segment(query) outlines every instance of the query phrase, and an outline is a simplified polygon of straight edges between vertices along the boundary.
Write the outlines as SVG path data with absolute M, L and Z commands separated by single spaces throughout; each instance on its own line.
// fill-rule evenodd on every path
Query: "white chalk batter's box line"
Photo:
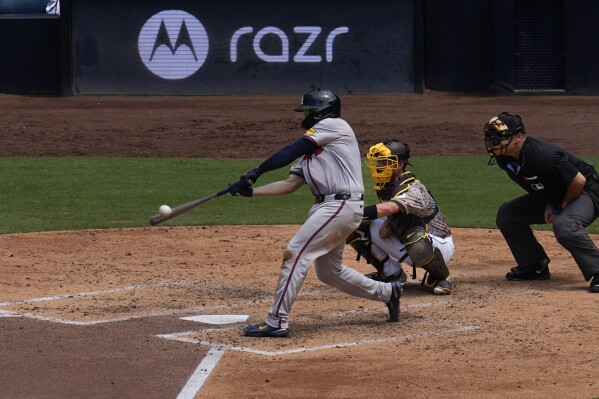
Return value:
M 342 342 L 311 347 L 305 347 L 293 349 L 277 351 L 260 350 L 248 347 L 232 345 L 199 340 L 188 336 L 199 333 L 236 330 L 240 327 L 209 328 L 183 332 L 157 335 L 158 337 L 181 342 L 197 344 L 223 350 L 233 350 L 269 356 L 285 355 L 329 349 L 349 347 L 400 341 L 406 341 L 433 336 L 446 335 L 456 333 L 480 330 L 480 326 L 463 325 L 443 320 L 436 320 L 428 318 L 419 319 L 433 325 L 449 327 L 445 330 L 430 331 L 413 334 L 402 335 L 384 338 L 363 340 L 350 342 Z
M 170 286 L 181 287 L 193 287 L 200 286 L 205 289 L 222 290 L 223 285 L 219 284 L 196 283 L 185 281 L 163 281 L 155 284 L 144 284 L 78 293 L 72 293 L 4 302 L 0 303 L 0 307 L 14 306 L 18 305 L 72 299 L 84 299 L 89 297 L 114 293 Z M 0 318 L 13 317 L 21 317 L 64 324 L 85 326 L 126 321 L 147 317 L 156 317 L 173 315 L 173 309 L 132 316 L 84 321 L 51 317 L 29 312 L 19 312 L 0 309 Z M 246 303 L 208 306 L 195 306 L 177 309 L 177 314 L 181 314 L 198 312 L 207 313 L 224 309 L 228 310 L 235 309 L 245 309 L 250 303 L 253 305 L 272 302 L 272 295 L 269 294 Z M 328 293 L 339 292 L 334 288 L 328 287 L 300 292 L 299 297 L 306 297 Z M 409 308 L 427 307 L 451 303 L 445 300 L 432 303 L 422 303 L 403 306 Z M 364 308 L 360 310 L 354 310 L 336 313 L 340 314 L 347 314 L 369 310 Z
M 185 337 L 198 331 L 193 331 L 171 334 L 157 335 L 161 338 L 182 342 L 205 345 L 209 347 L 208 353 L 197 367 L 176 399 L 190 399 L 194 398 L 227 349 L 241 351 L 270 356 L 336 348 L 414 339 L 428 336 L 449 334 L 480 329 L 476 326 L 465 326 L 453 325 L 450 329 L 443 331 L 434 331 L 397 337 L 332 344 L 308 348 L 293 349 L 284 351 L 264 351 L 238 346 L 215 344 Z M 71 299 L 82 299 L 92 296 L 143 289 L 168 286 L 202 286 L 203 288 L 222 289 L 222 285 L 210 284 L 200 284 L 183 281 L 165 281 L 150 285 L 137 285 L 71 294 L 67 294 L 27 299 L 0 303 L 0 307 L 14 306 L 18 305 Z M 123 321 L 152 316 L 173 315 L 172 310 L 134 316 L 91 321 L 70 320 L 44 316 L 38 314 L 18 312 L 0 309 L 0 318 L 7 317 L 23 317 L 63 324 L 80 325 L 91 325 Z M 178 310 L 179 314 L 193 312 L 204 312 L 222 309 L 244 308 L 250 305 L 272 302 L 272 295 L 265 296 L 243 304 L 209 306 L 211 307 L 192 307 Z M 380 312 L 380 309 L 362 309 L 356 310 L 331 312 L 331 317 L 340 317 L 344 315 L 361 312 Z M 321 294 L 327 292 L 337 292 L 335 288 L 328 287 L 319 289 L 301 292 L 299 296 L 309 296 Z M 419 308 L 450 303 L 446 301 L 439 301 L 435 303 L 425 303 L 403 306 L 405 308 Z M 210 328 L 199 330 L 204 332 L 234 329 L 232 327 L 212 329 Z M 438 324 L 452 324 L 448 322 L 434 321 Z
M 422 319 L 434 325 L 450 325 L 449 329 L 441 331 L 431 331 L 415 334 L 410 334 L 385 338 L 330 344 L 312 347 L 307 347 L 278 351 L 267 351 L 239 346 L 216 344 L 191 338 L 185 336 L 199 332 L 222 331 L 236 329 L 239 327 L 213 328 L 208 328 L 198 331 L 191 331 L 172 334 L 157 335 L 158 337 L 187 343 L 198 344 L 208 346 L 208 351 L 177 397 L 177 399 L 192 399 L 196 397 L 201 388 L 217 365 L 224 354 L 227 350 L 233 350 L 268 356 L 272 356 L 289 355 L 297 353 L 356 346 L 402 341 L 408 341 L 431 336 L 438 336 L 470 331 L 479 330 L 478 326 L 459 325 L 448 321 L 442 320 Z
M 154 284 L 144 284 L 93 291 L 78 293 L 71 293 L 44 297 L 32 298 L 21 300 L 4 302 L 0 303 L 0 307 L 14 306 L 18 305 L 72 299 L 84 299 L 89 297 L 114 293 L 123 292 L 169 286 L 193 286 L 198 284 L 183 281 L 165 281 Z M 91 325 L 124 321 L 151 316 L 162 316 L 172 314 L 172 311 L 157 312 L 134 316 L 88 321 L 82 321 L 43 316 L 35 313 L 9 311 L 0 309 L 0 317 L 22 317 L 65 324 L 76 325 Z M 202 284 L 203 287 L 215 289 L 222 289 L 222 286 L 211 284 Z M 186 309 L 182 309 L 182 311 L 198 311 L 199 307 L 191 307 Z
M 153 284 L 145 284 L 122 287 L 118 287 L 102 290 L 78 293 L 73 293 L 4 302 L 0 303 L 0 308 L 19 305 L 53 301 L 73 299 L 84 299 L 88 297 L 135 290 L 148 289 L 167 286 L 190 287 L 200 286 L 204 288 L 216 290 L 222 290 L 223 285 L 217 284 L 195 283 L 184 281 L 164 281 Z M 0 318 L 13 317 L 21 317 L 63 324 L 84 326 L 127 321 L 147 317 L 156 317 L 173 315 L 173 309 L 150 313 L 146 313 L 139 315 L 97 320 L 84 321 L 51 317 L 29 312 L 19 312 L 0 309 Z M 224 309 L 246 308 L 250 304 L 254 305 L 265 303 L 271 303 L 273 294 L 269 294 L 251 301 L 251 302 L 230 305 L 196 306 L 178 309 L 176 314 L 182 314 L 196 312 L 201 312 L 203 313 L 217 311 Z M 300 293 L 299 297 L 317 295 L 328 292 L 337 292 L 336 288 L 326 287 L 324 288 L 306 291 Z
M 10 306 L 33 303 L 59 300 L 90 297 L 91 296 L 108 294 L 118 292 L 122 292 L 168 286 L 191 287 L 196 286 L 200 286 L 210 289 L 222 289 L 223 286 L 219 284 L 209 284 L 203 283 L 201 284 L 184 281 L 163 281 L 155 284 L 143 284 L 124 287 L 117 287 L 108 289 L 79 293 L 74 293 L 51 296 L 4 302 L 0 303 L 0 307 Z

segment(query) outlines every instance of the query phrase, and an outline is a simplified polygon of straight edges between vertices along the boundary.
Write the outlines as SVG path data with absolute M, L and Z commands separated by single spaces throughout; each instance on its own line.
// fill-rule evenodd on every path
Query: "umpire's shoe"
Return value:
M 257 337 L 278 337 L 276 338 L 288 337 L 289 333 L 289 329 L 277 328 L 271 326 L 263 322 L 258 324 L 246 326 L 243 329 L 243 331 L 246 336 Z
M 514 267 L 506 274 L 506 278 L 511 281 L 534 280 L 546 280 L 550 279 L 551 275 L 549 268 L 547 263 L 535 263 L 535 264 L 524 266 L 518 266 Z
M 590 292 L 595 293 L 599 293 L 599 274 L 595 274 L 590 284 Z
M 389 317 L 388 322 L 399 322 L 400 306 L 400 300 L 402 289 L 402 284 L 399 280 L 391 281 L 392 291 L 391 296 L 389 302 L 385 303 L 389 311 Z

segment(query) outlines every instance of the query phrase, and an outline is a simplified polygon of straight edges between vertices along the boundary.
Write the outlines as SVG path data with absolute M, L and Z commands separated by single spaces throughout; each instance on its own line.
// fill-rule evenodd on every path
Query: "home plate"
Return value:
M 184 320 L 198 322 L 208 324 L 222 325 L 223 324 L 230 324 L 244 322 L 249 318 L 249 315 L 199 315 L 195 316 L 183 317 L 180 319 Z

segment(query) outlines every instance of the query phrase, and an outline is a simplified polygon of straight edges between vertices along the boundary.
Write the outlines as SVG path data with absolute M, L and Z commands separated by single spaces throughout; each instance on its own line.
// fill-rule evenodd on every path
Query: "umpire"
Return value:
M 599 250 L 585 230 L 599 215 L 599 177 L 593 166 L 574 156 L 560 148 L 527 135 L 521 116 L 504 113 L 487 121 L 483 129 L 486 148 L 490 156 L 489 165 L 496 164 L 505 171 L 511 179 L 529 193 L 506 202 L 499 207 L 496 222 L 506 241 L 518 265 L 505 274 L 508 280 L 545 280 L 550 278 L 549 259 L 543 248 L 536 239 L 530 225 L 535 224 L 551 223 L 557 241 L 570 252 L 581 271 L 586 282 L 590 280 L 590 292 L 599 293 Z

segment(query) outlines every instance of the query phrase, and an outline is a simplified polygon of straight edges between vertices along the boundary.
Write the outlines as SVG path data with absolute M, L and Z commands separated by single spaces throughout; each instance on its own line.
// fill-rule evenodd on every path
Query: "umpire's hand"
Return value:
M 546 206 L 545 215 L 545 223 L 552 224 L 558 218 L 560 214 L 562 209 L 558 208 L 551 204 L 547 204 Z

